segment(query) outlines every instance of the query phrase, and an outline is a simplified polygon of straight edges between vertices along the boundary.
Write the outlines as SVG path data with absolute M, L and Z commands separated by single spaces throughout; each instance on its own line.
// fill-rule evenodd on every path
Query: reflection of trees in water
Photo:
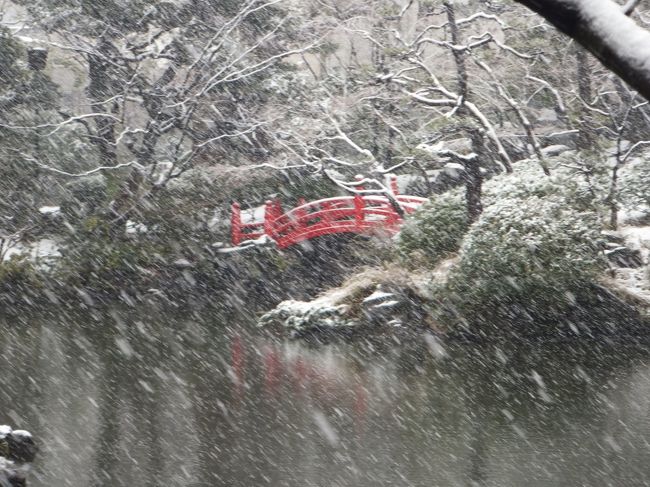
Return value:
M 97 487 L 125 485 L 121 465 L 121 457 L 119 449 L 121 440 L 120 435 L 120 425 L 122 418 L 120 412 L 120 405 L 123 390 L 124 368 L 120 361 L 121 357 L 116 353 L 114 346 L 113 333 L 107 332 L 99 336 L 101 340 L 97 347 L 101 368 L 101 375 L 98 375 L 100 384 L 98 400 L 98 434 L 95 441 L 96 447 L 93 486 Z
M 21 316 L 7 325 L 0 320 L 0 368 L 2 379 L 0 389 L 0 424 L 8 424 L 17 429 L 27 429 L 33 433 L 40 450 L 34 466 L 36 470 L 30 477 L 38 476 L 47 479 L 51 472 L 40 472 L 43 455 L 56 448 L 48 420 L 59 415 L 51 410 L 67 407 L 69 398 L 58 390 L 57 384 L 58 374 L 74 368 L 69 368 L 67 349 L 70 345 L 67 340 L 70 335 L 64 329 L 61 333 L 57 323 L 42 324 L 28 316 Z
M 43 396 L 42 386 L 44 381 L 43 372 L 46 368 L 41 361 L 48 356 L 42 338 L 42 328 L 38 326 L 32 327 L 26 322 L 19 321 L 0 331 L 2 337 L 0 352 L 0 369 L 2 373 L 2 387 L 0 387 L 0 424 L 10 424 L 17 428 L 21 428 L 39 430 L 41 425 L 40 421 L 41 417 L 37 410 L 37 405 L 41 403 Z
M 161 481 L 169 435 L 164 399 L 154 368 L 173 370 L 187 379 L 197 452 L 194 465 L 183 454 L 170 458 L 195 471 L 195 486 L 229 485 L 234 487 L 267 484 L 299 485 L 329 481 L 331 485 L 386 485 L 430 477 L 478 486 L 493 484 L 507 474 L 520 475 L 535 448 L 550 449 L 554 439 L 571 438 L 566 423 L 587 432 L 604 412 L 597 398 L 615 368 L 627 366 L 626 359 L 596 350 L 538 348 L 532 347 L 509 350 L 475 346 L 450 347 L 447 360 L 433 360 L 424 342 L 415 342 L 406 348 L 381 350 L 382 359 L 349 346 L 309 349 L 297 344 L 274 344 L 242 333 L 235 337 L 208 323 L 200 325 L 202 338 L 161 338 L 155 342 L 132 340 L 135 354 L 126 371 L 115 364 L 115 355 L 104 358 L 105 377 L 119 379 L 119 392 L 112 390 L 116 381 L 105 383 L 102 394 L 123 396 L 134 413 L 131 426 L 141 437 L 137 448 L 145 450 L 143 469 L 151 486 Z M 116 431 L 104 426 L 100 445 L 105 464 L 124 464 L 124 459 L 115 458 Z M 340 437 L 338 446 L 328 445 L 314 419 L 314 411 L 322 412 Z M 102 400 L 102 422 L 111 425 L 119 411 L 119 402 Z M 502 458 L 504 448 L 523 451 Z M 560 475 L 551 471 L 544 474 L 536 464 L 534 475 Z M 509 458 L 522 460 L 522 465 L 505 465 Z M 171 351 L 173 340 L 181 342 L 176 352 Z
M 163 404 L 162 389 L 163 385 L 160 375 L 164 375 L 168 369 L 165 357 L 170 357 L 169 348 L 165 341 L 154 335 L 150 335 L 146 338 L 140 335 L 137 328 L 132 328 L 130 335 L 133 346 L 133 355 L 126 363 L 125 396 L 130 399 L 128 404 L 133 416 L 134 435 L 133 442 L 136 450 L 143 453 L 143 467 L 140 472 L 143 477 L 141 485 L 148 487 L 164 486 L 165 462 L 165 450 L 163 446 L 161 422 L 163 418 L 161 408 Z
M 278 359 L 268 356 L 261 357 L 246 334 L 229 334 L 214 340 L 209 339 L 204 343 L 193 345 L 188 364 L 188 375 L 192 397 L 193 415 L 199 443 L 198 454 L 198 486 L 204 487 L 217 485 L 240 486 L 244 487 L 266 484 L 273 473 L 277 462 L 273 455 L 287 451 L 287 445 L 283 443 L 283 435 L 291 425 L 292 419 L 268 405 L 267 399 L 272 399 L 278 392 Z
M 312 348 L 296 343 L 278 343 L 240 331 L 238 337 L 215 322 L 191 322 L 187 317 L 170 324 L 149 318 L 138 325 L 134 316 L 116 326 L 113 318 L 91 331 L 44 331 L 39 325 L 12 332 L 13 345 L 1 344 L 0 365 L 8 371 L 7 387 L 0 389 L 0 416 L 14 409 L 36 425 L 41 411 L 76 403 L 61 400 L 82 393 L 94 395 L 93 382 L 97 383 L 97 418 L 81 421 L 78 434 L 93 444 L 94 486 L 149 485 L 241 486 L 262 485 L 354 485 L 358 487 L 408 484 L 427 485 L 426 479 L 454 485 L 483 486 L 529 478 L 575 484 L 585 479 L 613 478 L 631 470 L 638 478 L 648 471 L 641 457 L 644 428 L 630 434 L 620 423 L 643 425 L 634 405 L 650 394 L 650 380 L 638 375 L 629 378 L 631 351 L 590 344 L 583 346 L 498 348 L 494 346 L 446 345 L 447 359 L 435 359 L 423 339 L 396 346 L 335 344 Z M 633 380 L 635 386 L 623 397 L 607 383 L 613 379 L 621 387 Z M 607 434 L 619 443 L 618 450 L 602 439 Z M 126 339 L 130 349 L 120 351 L 117 338 Z M 68 472 L 73 485 L 88 485 Z M 42 386 L 54 377 L 61 389 L 49 384 L 45 391 Z M 14 402 L 15 390 L 25 392 Z M 337 439 L 326 437 L 330 427 Z M 92 347 L 84 351 L 83 339 Z M 97 355 L 99 363 L 88 363 Z M 65 462 L 65 454 L 54 457 Z M 624 461 L 636 461 L 631 468 Z
M 594 470 L 601 473 L 592 480 L 599 481 L 617 476 L 607 476 L 600 467 L 612 454 L 603 451 L 598 444 L 598 422 L 611 413 L 603 403 L 603 391 L 608 389 L 609 380 L 620 369 L 628 371 L 631 355 L 593 342 L 581 345 L 548 347 L 523 346 L 505 351 L 494 347 L 482 347 L 464 354 L 453 366 L 464 371 L 457 377 L 465 382 L 466 399 L 463 408 L 472 432 L 467 442 L 468 458 L 467 479 L 470 486 L 496 485 L 500 474 L 520 476 L 520 480 L 565 481 L 573 485 L 593 476 Z M 571 465 L 567 458 L 579 458 L 582 454 L 587 461 L 585 465 Z M 510 459 L 503 456 L 503 452 L 511 454 Z
M 138 322 L 121 316 L 117 327 L 113 326 L 93 335 L 91 340 L 95 345 L 100 358 L 99 392 L 98 433 L 95 442 L 95 486 L 143 485 L 156 486 L 186 482 L 189 486 L 193 471 L 198 485 L 221 485 L 223 467 L 228 465 L 228 442 L 236 433 L 224 415 L 228 400 L 224 395 L 228 390 L 228 381 L 222 373 L 223 363 L 218 341 L 190 342 L 190 337 L 183 335 L 182 329 L 169 332 L 175 324 L 165 323 L 155 327 L 149 322 Z M 186 410 L 194 415 L 187 419 Z
M 91 377 L 95 375 L 96 362 L 90 358 L 80 339 L 79 328 L 70 324 L 67 317 L 62 316 L 57 319 L 48 316 L 47 320 L 41 320 L 36 317 L 25 317 L 23 322 L 14 322 L 8 325 L 0 324 L 0 369 L 2 373 L 2 385 L 0 389 L 0 424 L 8 423 L 15 427 L 31 430 L 40 449 L 32 472 L 30 485 L 57 485 L 63 483 L 63 478 L 74 479 L 81 484 L 88 485 L 88 475 L 91 468 L 88 462 L 90 447 L 87 427 L 92 421 L 93 408 L 88 398 L 92 398 L 94 393 Z
M 230 454 L 229 435 L 230 427 L 227 408 L 226 385 L 220 354 L 207 343 L 196 344 L 188 358 L 188 370 L 187 374 L 192 404 L 194 424 L 198 442 L 198 455 L 197 462 L 198 472 L 197 487 L 206 487 L 216 485 L 225 485 L 226 472 L 229 466 L 228 458 Z
M 165 484 L 165 464 L 171 460 L 165 457 L 168 449 L 164 448 L 162 422 L 174 418 L 169 415 L 165 419 L 161 410 L 165 405 L 161 376 L 170 369 L 166 359 L 170 356 L 168 343 L 155 335 L 143 335 L 134 323 L 126 323 L 126 327 L 111 328 L 93 336 L 101 364 L 100 386 L 99 390 L 98 433 L 96 442 L 94 486 L 115 486 L 128 485 L 157 486 Z M 120 339 L 122 346 L 116 346 Z M 133 468 L 125 468 L 130 463 Z

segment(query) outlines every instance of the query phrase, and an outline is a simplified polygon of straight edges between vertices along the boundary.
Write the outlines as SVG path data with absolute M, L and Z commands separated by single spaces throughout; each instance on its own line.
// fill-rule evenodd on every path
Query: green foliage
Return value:
M 73 224 L 89 215 L 96 215 L 102 211 L 109 199 L 107 183 L 111 179 L 99 174 L 95 175 L 74 179 L 65 184 L 65 198 L 60 205 L 68 220 Z M 89 225 L 93 220 L 92 218 L 88 218 L 82 222 L 84 226 Z M 99 220 L 96 216 L 94 220 Z
M 46 110 L 55 110 L 58 106 L 58 89 L 55 83 L 46 75 L 40 72 L 32 72 L 25 88 L 26 95 L 23 99 L 23 103 L 37 108 L 39 112 Z
M 399 252 L 412 263 L 433 266 L 440 260 L 459 249 L 462 240 L 469 227 L 465 202 L 460 192 L 453 191 L 436 197 L 421 207 L 412 217 L 408 219 L 398 237 L 398 244 Z
M 6 261 L 0 263 L 0 294 L 4 294 L 15 295 L 20 293 L 27 289 L 33 289 L 41 286 L 42 284 L 37 272 L 29 261 L 23 258 L 14 257 Z
M 553 200 L 561 207 L 591 214 L 596 216 L 599 204 L 600 189 L 580 175 L 575 174 L 569 170 L 560 168 L 555 171 L 552 177 L 546 177 L 536 163 L 532 161 L 516 164 L 514 173 L 499 175 L 484 183 L 483 204 L 486 209 L 510 200 L 526 206 L 531 201 Z M 443 258 L 458 250 L 469 228 L 465 199 L 459 189 L 436 197 L 422 207 L 404 226 L 398 240 L 399 252 L 413 264 L 418 265 L 433 266 Z
M 122 234 L 117 235 L 111 225 L 91 216 L 65 244 L 62 260 L 57 267 L 58 277 L 62 282 L 75 287 L 86 287 L 99 291 L 114 291 L 126 286 L 145 282 L 156 274 L 156 269 L 164 260 L 163 256 L 170 253 L 165 245 L 146 239 L 133 240 Z
M 10 89 L 16 82 L 22 78 L 23 73 L 17 64 L 17 61 L 24 57 L 25 52 L 21 45 L 14 39 L 10 35 L 8 30 L 0 27 L 0 64 L 3 68 L 0 72 L 0 90 Z
M 332 55 L 336 53 L 340 46 L 336 42 L 330 41 L 326 41 L 317 46 L 318 47 L 313 51 L 324 56 Z
M 47 162 L 68 150 L 67 142 L 57 138 L 62 134 L 46 138 L 39 134 L 35 130 L 11 129 L 6 126 L 28 126 L 44 124 L 52 121 L 52 114 L 57 105 L 58 94 L 55 86 L 45 74 L 28 70 L 25 66 L 26 51 L 20 43 L 9 35 L 8 31 L 0 29 L 0 123 L 0 192 L 3 196 L 0 200 L 0 227 L 8 231 L 13 231 L 31 223 L 39 205 L 48 204 L 47 198 L 53 194 L 55 186 L 45 179 L 39 179 L 41 172 L 34 160 Z M 79 158 L 74 154 L 73 159 Z
M 27 54 L 21 43 L 11 36 L 8 30 L 0 27 L 0 65 L 2 69 L 0 73 L 0 95 L 2 99 L 0 103 L 0 121 L 19 107 L 29 106 L 35 108 L 40 112 L 56 108 L 57 90 L 55 85 L 44 73 L 28 71 L 24 66 Z
M 552 310 L 559 312 L 568 308 L 603 269 L 603 262 L 599 253 L 602 224 L 599 214 L 599 193 L 597 184 L 568 169 L 557 169 L 552 177 L 546 177 L 537 165 L 532 162 L 516 164 L 514 173 L 497 176 L 484 184 L 484 211 L 476 223 L 468 226 L 464 199 L 458 191 L 441 195 L 423 207 L 405 226 L 399 237 L 400 252 L 413 264 L 434 267 L 438 261 L 451 253 L 459 251 L 460 261 L 451 271 L 446 283 L 438 285 L 434 292 L 442 304 L 443 320 L 455 321 L 459 315 L 472 323 L 513 319 L 513 310 L 532 316 L 544 317 Z

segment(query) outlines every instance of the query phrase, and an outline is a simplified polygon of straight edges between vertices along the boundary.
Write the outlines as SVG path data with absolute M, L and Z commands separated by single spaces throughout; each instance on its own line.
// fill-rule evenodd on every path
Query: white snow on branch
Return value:
M 646 72 L 650 71 L 650 32 L 642 28 L 626 15 L 624 8 L 610 0 L 574 0 L 570 2 L 579 10 L 581 18 L 622 58 L 626 59 L 637 68 Z
M 104 171 L 117 170 L 127 167 L 136 166 L 140 167 L 137 161 L 133 160 L 129 162 L 117 164 L 113 166 L 100 166 L 84 171 L 76 173 L 70 172 L 49 166 L 43 163 L 36 158 L 27 154 L 21 153 L 22 156 L 27 160 L 33 162 L 41 168 L 54 173 L 70 177 L 84 177 Z
M 51 123 L 29 126 L 19 126 L 0 124 L 0 127 L 12 130 L 33 130 L 53 127 L 54 129 L 45 135 L 48 136 L 53 135 L 66 125 L 90 118 L 108 118 L 121 123 L 121 119 L 109 113 L 91 113 L 72 117 L 58 123 Z

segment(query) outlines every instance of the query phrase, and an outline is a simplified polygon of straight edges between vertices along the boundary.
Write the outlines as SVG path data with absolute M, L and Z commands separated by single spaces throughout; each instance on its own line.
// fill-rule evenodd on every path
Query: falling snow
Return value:
M 650 114 L 648 5 L 636 1 L 562 0 L 547 23 L 523 5 L 543 10 L 543 2 L 296 0 L 0 0 L 0 415 L 0 487 L 226 486 L 351 487 L 432 486 L 650 486 L 650 333 Z M 637 92 L 609 72 L 622 63 Z M 552 28 L 551 23 L 576 36 L 572 41 Z

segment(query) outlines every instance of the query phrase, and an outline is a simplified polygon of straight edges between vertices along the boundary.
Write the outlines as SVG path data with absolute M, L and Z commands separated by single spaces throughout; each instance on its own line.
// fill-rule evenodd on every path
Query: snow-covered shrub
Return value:
M 19 299 L 21 294 L 30 289 L 38 288 L 42 286 L 42 280 L 31 262 L 23 257 L 14 257 L 10 259 L 0 263 L 0 304 L 2 304 L 4 295 L 10 297 L 11 301 Z
M 405 223 L 398 237 L 398 251 L 408 260 L 427 265 L 434 265 L 443 258 L 457 251 L 469 226 L 467 215 L 465 200 L 460 192 L 454 191 L 437 196 L 425 204 L 410 218 Z
M 550 177 L 545 176 L 536 161 L 523 161 L 514 165 L 514 172 L 510 174 L 501 174 L 484 182 L 482 203 L 485 209 L 508 202 L 514 202 L 513 206 L 532 204 L 533 198 L 542 201 L 548 199 L 557 203 L 558 207 L 587 212 L 594 214 L 604 194 L 597 178 L 587 180 L 581 172 L 572 168 L 577 166 L 575 161 L 567 161 L 567 167 L 558 166 Z M 465 199 L 460 190 L 455 190 L 436 197 L 426 204 L 407 221 L 398 238 L 399 252 L 411 262 L 426 265 L 434 265 L 441 259 L 458 250 L 469 228 Z
M 596 213 L 579 211 L 568 205 L 565 199 L 535 196 L 524 198 L 503 198 L 489 206 L 469 231 L 461 247 L 459 264 L 454 270 L 443 291 L 468 320 L 507 317 L 513 308 L 525 309 L 527 314 L 540 316 L 550 309 L 558 309 L 571 304 L 584 287 L 594 279 L 602 265 L 598 252 L 600 223 Z
M 623 169 L 620 174 L 620 182 L 619 180 L 620 192 L 619 197 L 623 205 L 628 208 L 633 208 L 646 206 L 650 206 L 650 157 L 643 157 L 630 162 Z
M 71 180 L 65 186 L 66 190 L 65 199 L 61 200 L 61 205 L 66 217 L 75 222 L 78 218 L 97 213 L 103 209 L 109 198 L 108 193 L 108 181 L 106 177 L 100 174 L 96 174 L 91 176 Z
M 84 219 L 78 230 L 65 240 L 63 254 L 56 270 L 56 278 L 70 286 L 91 288 L 98 291 L 109 291 L 150 279 L 154 276 L 160 266 L 171 253 L 168 249 L 171 245 L 153 241 L 146 235 L 137 241 L 127 237 L 124 225 L 119 226 L 98 217 L 92 216 Z
M 562 156 L 566 160 L 567 166 L 557 165 L 561 158 L 555 159 L 556 166 L 553 170 L 550 177 L 544 175 L 538 163 L 532 160 L 522 161 L 514 165 L 514 170 L 511 174 L 504 173 L 486 181 L 483 187 L 483 206 L 486 208 L 506 198 L 509 199 L 526 200 L 531 197 L 561 199 L 565 200 L 568 205 L 579 210 L 594 210 L 600 197 L 604 197 L 605 191 L 599 178 L 586 179 L 584 173 L 573 168 L 579 166 L 578 162 L 572 160 L 572 156 Z

